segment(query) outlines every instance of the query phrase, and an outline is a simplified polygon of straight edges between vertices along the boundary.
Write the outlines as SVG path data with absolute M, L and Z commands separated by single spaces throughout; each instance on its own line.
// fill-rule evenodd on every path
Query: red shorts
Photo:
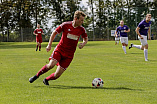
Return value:
M 42 38 L 36 38 L 36 42 L 42 43 Z
M 59 66 L 57 65 L 61 66 L 65 71 L 67 69 L 71 62 L 73 58 L 74 57 L 71 58 L 67 57 L 67 55 L 65 53 L 57 51 L 53 51 L 53 52 L 51 56 L 50 58 L 49 56 L 49 61 L 52 59 L 56 60 L 58 63 L 55 65 Z

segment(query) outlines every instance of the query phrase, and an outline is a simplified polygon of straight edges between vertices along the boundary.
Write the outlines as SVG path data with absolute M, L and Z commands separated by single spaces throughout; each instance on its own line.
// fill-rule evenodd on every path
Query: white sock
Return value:
M 122 46 L 122 48 L 124 52 L 125 54 L 126 52 L 126 46 Z
M 117 41 L 117 44 L 119 44 L 119 41 Z
M 138 49 L 141 49 L 142 46 L 140 45 L 132 45 L 132 47 L 134 47 Z
M 144 49 L 144 54 L 145 60 L 148 60 L 148 49 Z

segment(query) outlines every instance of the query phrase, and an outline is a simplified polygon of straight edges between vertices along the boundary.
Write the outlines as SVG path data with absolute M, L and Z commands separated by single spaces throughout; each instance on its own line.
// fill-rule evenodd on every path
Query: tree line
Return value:
M 9 39 L 10 33 L 15 31 L 18 30 L 20 34 L 21 28 L 31 28 L 35 29 L 35 28 L 38 23 L 42 25 L 42 27 L 46 33 L 50 33 L 54 27 L 56 27 L 60 24 L 65 21 L 69 21 L 73 20 L 73 15 L 76 10 L 80 10 L 85 12 L 88 15 L 84 22 L 83 26 L 85 27 L 87 32 L 90 39 L 91 40 L 109 40 L 109 36 L 110 32 L 111 29 L 115 29 L 119 24 L 119 20 L 124 20 L 125 24 L 129 26 L 131 30 L 130 34 L 134 34 L 129 36 L 130 39 L 135 39 L 135 32 L 134 31 L 139 22 L 143 19 L 147 13 L 151 13 L 152 15 L 152 33 L 156 35 L 157 29 L 156 31 L 157 25 L 156 26 L 157 20 L 157 0 L 87 0 L 87 5 L 82 5 L 82 0 L 0 0 L 0 33 L 3 39 L 7 33 L 8 40 Z M 52 20 L 52 23 L 48 23 L 49 20 Z

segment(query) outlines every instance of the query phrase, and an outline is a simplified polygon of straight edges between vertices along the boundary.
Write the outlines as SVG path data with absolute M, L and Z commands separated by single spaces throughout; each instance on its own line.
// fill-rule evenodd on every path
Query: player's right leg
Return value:
M 53 73 L 49 76 L 43 80 L 43 82 L 45 85 L 49 85 L 49 82 L 47 81 L 51 80 L 55 80 L 61 76 L 65 70 L 64 68 L 63 68 L 59 65 L 57 68 L 55 73 Z
M 39 76 L 45 73 L 49 70 L 53 68 L 57 63 L 57 61 L 52 59 L 51 59 L 49 63 L 50 64 L 48 64 L 44 66 L 39 70 L 37 74 L 29 79 L 29 82 L 32 83 L 38 78 L 39 78 Z
M 36 52 L 38 49 L 38 43 L 36 46 Z
M 129 47 L 130 50 L 133 46 L 133 43 L 131 43 Z
M 119 37 L 115 37 L 115 45 L 119 44 Z
M 117 44 L 119 44 L 119 40 L 118 39 Z
M 115 46 L 117 44 L 117 40 L 115 36 Z
M 132 47 L 138 48 L 136 49 L 144 50 L 145 46 L 148 44 L 147 41 L 147 36 L 142 35 L 140 35 L 144 38 L 142 39 L 138 36 L 139 41 L 140 39 L 141 45 L 134 45 L 132 42 L 131 45 L 129 47 L 130 50 Z
M 39 51 L 41 51 L 41 43 L 39 43 Z
M 144 48 L 144 46 L 140 45 L 134 45 L 132 42 L 131 45 L 129 47 L 130 50 L 133 46 L 134 47 L 138 49 L 143 50 Z

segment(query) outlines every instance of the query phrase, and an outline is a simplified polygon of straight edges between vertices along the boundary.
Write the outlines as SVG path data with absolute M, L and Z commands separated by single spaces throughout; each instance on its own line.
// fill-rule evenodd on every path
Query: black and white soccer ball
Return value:
M 103 87 L 104 83 L 102 79 L 100 78 L 95 78 L 92 82 L 92 86 L 96 88 L 98 88 Z

